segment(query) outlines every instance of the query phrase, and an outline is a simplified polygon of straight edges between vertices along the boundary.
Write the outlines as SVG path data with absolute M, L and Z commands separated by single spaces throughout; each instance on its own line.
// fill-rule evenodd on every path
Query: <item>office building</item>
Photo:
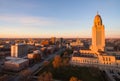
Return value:
M 11 45 L 11 56 L 14 57 L 23 57 L 27 55 L 28 51 L 27 45 L 26 44 L 18 43 L 19 44 Z

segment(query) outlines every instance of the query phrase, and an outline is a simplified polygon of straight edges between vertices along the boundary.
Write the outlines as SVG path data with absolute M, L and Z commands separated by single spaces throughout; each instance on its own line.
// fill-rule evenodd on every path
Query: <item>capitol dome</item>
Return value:
M 97 14 L 94 19 L 94 25 L 99 26 L 97 25 L 102 25 L 102 21 L 101 17 L 97 12 Z

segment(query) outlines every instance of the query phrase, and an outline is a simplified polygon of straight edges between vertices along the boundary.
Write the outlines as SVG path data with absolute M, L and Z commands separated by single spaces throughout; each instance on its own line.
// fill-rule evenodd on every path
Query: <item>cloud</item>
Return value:
M 3 29 L 1 30 L 0 31 L 2 35 L 2 37 L 42 37 L 40 36 L 45 37 L 47 37 L 54 36 L 54 35 L 58 37 L 78 36 L 77 32 L 80 32 L 78 28 L 80 27 L 80 21 L 64 20 L 60 20 L 55 18 L 49 17 L 40 17 L 32 16 L 18 15 L 14 15 L 0 14 L 0 23 L 3 23 L 0 25 L 0 29 L 1 28 Z M 75 34 L 74 32 L 75 32 L 77 33 Z
M 17 16 L 5 15 L 1 15 L 0 17 L 0 21 L 3 21 L 9 23 L 16 23 L 14 24 L 18 23 L 16 24 L 28 25 L 32 25 L 45 26 L 50 26 L 55 24 L 55 22 L 51 19 L 43 17 L 39 17 L 25 16 Z
M 44 26 L 49 27 L 58 27 L 56 28 L 61 27 L 59 28 L 64 27 L 68 28 L 73 27 L 73 28 L 79 26 L 80 25 L 80 21 L 65 20 L 62 20 L 62 21 L 55 18 L 47 17 L 41 17 L 31 16 L 17 15 L 6 15 L 0 14 L 0 21 L 2 21 L 6 23 L 9 23 L 21 25 L 28 27 L 26 26 L 32 26 L 30 27 L 34 26 L 35 28 L 35 26 L 40 27 L 46 27 Z

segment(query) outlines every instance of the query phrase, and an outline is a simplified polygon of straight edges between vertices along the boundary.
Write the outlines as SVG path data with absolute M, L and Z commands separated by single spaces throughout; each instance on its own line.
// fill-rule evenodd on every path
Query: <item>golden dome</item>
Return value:
M 102 25 L 102 21 L 101 17 L 97 12 L 97 14 L 94 19 L 94 25 L 98 25 L 96 26 L 101 25 Z

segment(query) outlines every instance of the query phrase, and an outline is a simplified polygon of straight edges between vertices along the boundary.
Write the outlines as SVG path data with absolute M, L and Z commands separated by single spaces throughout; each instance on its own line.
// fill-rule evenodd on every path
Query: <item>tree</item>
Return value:
M 0 76 L 0 81 L 7 81 L 8 77 L 7 75 L 2 75 L 4 76 Z
M 48 66 L 49 64 L 49 62 L 48 61 L 44 61 L 43 66 Z
M 53 62 L 53 67 L 55 68 L 59 68 L 61 65 L 61 57 L 58 55 L 56 55 Z
M 46 74 L 44 76 L 44 81 L 52 81 L 52 73 L 50 72 L 46 72 Z
M 30 81 L 31 76 L 30 78 L 31 75 L 31 71 L 27 69 L 28 70 L 25 70 L 22 72 L 21 73 L 20 81 Z
M 68 52 L 66 50 L 64 53 L 64 56 L 68 56 Z
M 82 81 L 77 79 L 79 78 L 73 76 L 70 78 L 70 81 Z
M 77 77 L 72 76 L 70 79 L 70 81 L 78 81 Z
M 64 58 L 62 63 L 64 67 L 65 66 L 68 66 L 69 64 L 69 58 Z
M 43 74 L 38 77 L 38 81 L 44 81 L 44 77 Z
M 43 73 L 38 77 L 38 81 L 53 81 L 52 78 L 52 73 L 50 72 L 45 72 Z

